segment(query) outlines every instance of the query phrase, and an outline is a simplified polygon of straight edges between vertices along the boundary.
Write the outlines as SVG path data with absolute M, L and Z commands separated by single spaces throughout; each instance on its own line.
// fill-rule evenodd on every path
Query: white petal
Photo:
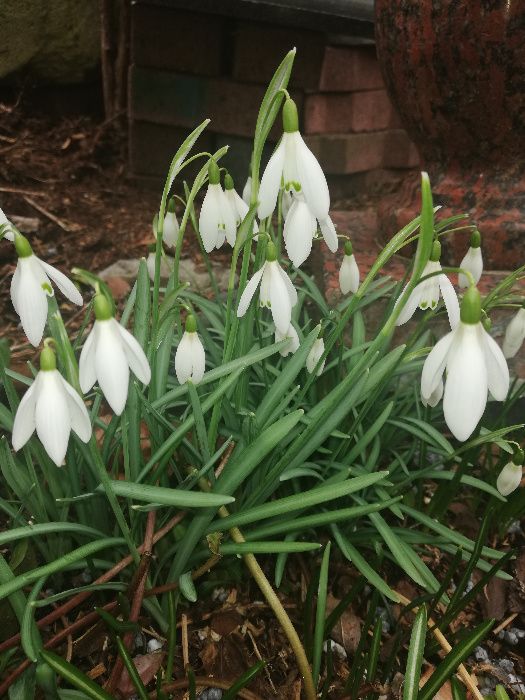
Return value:
M 283 190 L 282 195 L 282 202 L 281 204 L 283 220 L 287 220 L 286 219 L 293 203 L 294 198 L 290 192 L 286 190 Z
M 419 307 L 424 310 L 429 309 L 435 309 L 438 303 L 440 294 L 439 282 L 437 276 L 434 276 L 418 284 L 419 290 Z M 429 261 L 423 270 L 422 274 L 422 278 L 428 275 L 441 270 L 441 266 L 439 262 L 435 261 Z
M 515 490 L 519 487 L 522 479 L 522 466 L 510 462 L 504 466 L 497 479 L 496 486 L 501 495 L 506 496 L 510 495 Z
M 359 286 L 359 270 L 354 255 L 344 255 L 342 264 L 341 265 L 339 273 L 339 282 L 341 291 L 344 295 L 350 292 L 355 293 Z
M 123 343 L 120 333 L 113 323 L 114 319 L 95 321 L 95 370 L 100 387 L 107 401 L 115 414 L 120 415 L 124 409 L 128 394 L 129 374 L 129 365 L 123 347 Z
M 281 269 L 276 261 L 267 264 L 270 271 L 270 296 L 272 317 L 276 326 L 280 332 L 285 333 L 289 327 L 291 322 L 291 312 L 292 306 L 287 286 L 281 275 Z
M 92 432 L 92 428 L 88 412 L 81 398 L 76 391 L 64 378 L 59 375 L 66 393 L 71 422 L 71 428 L 85 444 L 90 440 Z
M 49 284 L 49 280 L 38 263 L 32 264 L 33 256 L 25 258 L 19 258 L 17 269 L 18 274 L 14 274 L 11 286 L 11 296 L 14 307 L 20 317 L 23 329 L 30 343 L 37 347 L 41 341 L 46 323 L 48 311 L 47 295 L 41 284 Z
M 326 219 L 319 221 L 319 225 L 325 242 L 327 246 L 332 253 L 336 252 L 338 248 L 338 239 L 335 227 L 329 215 Z
M 79 381 L 82 392 L 86 393 L 92 388 L 96 381 L 95 356 L 95 329 L 93 328 L 89 334 L 84 344 L 80 355 L 79 364 Z
M 273 267 L 274 267 L 273 263 L 267 263 L 262 276 L 261 281 L 259 292 L 259 305 L 262 307 L 271 307 L 271 272 Z
M 314 227 L 312 231 L 312 216 L 305 202 L 295 198 L 285 222 L 283 232 L 283 236 L 287 253 L 295 267 L 299 267 L 308 257 L 312 249 L 313 235 L 315 231 L 315 218 L 313 221 Z
M 25 445 L 35 430 L 35 413 L 36 401 L 38 397 L 39 373 L 24 395 L 17 410 L 14 421 L 12 435 L 12 442 L 13 448 L 16 452 Z
M 35 420 L 37 434 L 48 455 L 57 466 L 61 466 L 65 460 L 71 427 L 71 418 L 68 406 L 67 395 L 63 386 L 61 377 L 57 370 L 40 372 L 40 384 L 35 411 Z
M 214 249 L 217 243 L 219 233 L 220 211 L 220 196 L 221 188 L 218 183 L 217 185 L 209 185 L 201 207 L 199 219 L 199 230 L 205 251 L 209 253 Z
M 258 214 L 260 220 L 271 215 L 275 207 L 280 186 L 283 171 L 285 152 L 285 139 L 283 134 L 283 138 L 269 160 L 261 180 L 259 191 L 259 199 Z
M 192 378 L 193 368 L 193 351 L 192 334 L 185 331 L 177 348 L 175 358 L 175 370 L 177 378 L 180 384 L 183 384 Z
M 192 336 L 192 355 L 193 361 L 192 382 L 196 384 L 200 383 L 205 373 L 205 352 L 201 340 L 196 332 L 191 334 Z
M 447 361 L 447 378 L 445 386 L 443 405 L 445 420 L 450 430 L 458 440 L 463 441 L 468 439 L 476 427 L 484 412 L 487 400 L 487 373 L 483 349 L 480 343 L 477 324 L 468 324 L 460 323 L 454 333 L 454 343 L 450 349 Z
M 49 277 L 56 285 L 64 296 L 73 303 L 80 306 L 83 305 L 83 299 L 79 291 L 71 280 L 65 275 L 57 269 L 35 256 L 35 260 L 40 264 Z
M 121 336 L 123 342 L 122 346 L 130 368 L 139 381 L 147 385 L 150 381 L 151 377 L 151 370 L 146 356 L 142 348 L 136 338 L 113 318 L 114 324 Z
M 282 269 L 277 262 L 277 268 L 282 279 L 287 289 L 290 300 L 291 307 L 294 307 L 297 303 L 298 299 L 297 292 L 292 282 L 286 272 Z
M 440 379 L 436 387 L 429 397 L 425 398 L 422 394 L 421 399 L 423 405 L 433 407 L 437 406 L 443 395 L 444 391 L 444 384 L 442 379 Z
M 175 212 L 170 212 L 168 211 L 164 219 L 163 230 L 163 241 L 167 246 L 176 248 L 179 230 L 179 224 Z
M 454 329 L 458 324 L 460 320 L 460 307 L 457 295 L 451 282 L 445 274 L 438 276 L 440 290 L 445 304 L 451 328 Z
M 483 328 L 479 323 L 479 333 L 484 352 L 487 372 L 488 384 L 488 388 L 493 397 L 499 401 L 504 401 L 508 393 L 510 380 L 508 366 L 502 351 L 492 337 Z
M 314 216 L 320 221 L 324 221 L 328 216 L 330 204 L 330 197 L 327 182 L 323 172 L 316 158 L 304 142 L 298 131 L 293 134 L 295 139 L 297 166 L 302 191 L 308 205 Z
M 12 242 L 14 241 L 14 233 L 11 228 L 7 228 L 5 232 L 3 238 Z M 0 226 L 10 223 L 8 219 L 1 208 L 0 209 Z
M 427 402 L 435 390 L 442 378 L 447 361 L 447 356 L 454 338 L 454 331 L 452 331 L 439 340 L 427 357 L 423 367 L 421 379 L 421 395 Z
M 242 198 L 248 207 L 250 206 L 251 198 L 252 180 L 251 176 L 248 176 L 242 193 Z
M 506 358 L 512 358 L 517 354 L 525 338 L 525 308 L 520 308 L 508 325 L 505 334 L 503 342 L 503 353 Z
M 266 264 L 256 272 L 254 274 L 247 284 L 241 296 L 238 306 L 237 313 L 237 317 L 242 317 L 246 312 L 261 280 Z
M 316 366 L 319 361 L 325 350 L 325 347 L 323 338 L 318 338 L 314 343 L 308 355 L 306 362 L 306 366 L 307 370 L 310 374 L 314 372 Z M 324 369 L 325 361 L 323 361 L 320 366 L 317 372 L 317 376 L 321 375 Z
M 299 338 L 296 330 L 291 323 L 288 329 L 283 335 L 276 327 L 275 334 L 275 342 L 277 343 L 287 338 L 289 342 L 278 352 L 284 357 L 290 354 L 294 354 L 300 346 Z
M 420 298 L 420 289 L 421 285 L 419 285 L 414 288 L 396 321 L 396 326 L 402 325 L 410 320 L 419 304 Z M 394 308 L 397 306 L 401 298 L 402 294 L 397 300 Z M 404 292 L 408 285 L 407 284 L 403 290 Z
M 483 263 L 481 247 L 473 248 L 470 247 L 460 264 L 460 268 L 463 268 L 469 271 L 472 275 L 476 284 L 479 282 L 483 271 Z M 461 289 L 470 286 L 470 282 L 464 274 L 460 272 L 458 278 L 458 283 Z

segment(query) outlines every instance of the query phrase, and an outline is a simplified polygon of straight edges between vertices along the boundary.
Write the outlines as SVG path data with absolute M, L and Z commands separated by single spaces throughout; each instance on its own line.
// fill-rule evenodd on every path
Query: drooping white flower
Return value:
M 496 485 L 499 492 L 502 496 L 508 496 L 520 486 L 523 474 L 522 464 L 516 464 L 512 461 L 504 466 L 497 479 Z
M 249 175 L 244 186 L 242 194 L 242 199 L 249 208 L 251 201 L 252 178 Z
M 315 371 L 316 366 L 319 361 L 325 350 L 325 346 L 323 338 L 317 338 L 314 342 L 306 360 L 306 365 L 307 371 L 311 374 Z M 325 366 L 326 360 L 324 360 L 319 367 L 317 372 L 317 376 L 321 375 L 323 371 Z
M 235 245 L 236 235 L 235 214 L 226 197 L 220 183 L 220 171 L 215 161 L 210 161 L 209 170 L 209 183 L 200 212 L 199 223 L 199 229 L 205 250 L 208 254 L 215 248 L 220 248 L 226 240 L 232 247 Z
M 284 335 L 288 331 L 291 321 L 291 314 L 292 308 L 297 302 L 297 293 L 289 277 L 280 266 L 277 260 L 277 253 L 274 243 L 268 242 L 265 263 L 253 276 L 247 284 L 241 296 L 237 311 L 238 318 L 244 316 L 260 283 L 259 302 L 261 308 L 265 306 L 271 309 L 273 320 L 278 331 Z
M 179 225 L 176 214 L 175 207 L 175 200 L 172 196 L 168 203 L 168 209 L 164 219 L 162 239 L 166 246 L 175 248 L 177 244 L 179 229 Z
M 6 216 L 0 207 L 0 227 L 1 227 L 7 224 L 10 225 L 4 230 L 3 238 L 12 242 L 14 241 L 14 232 L 11 227 L 11 223 Z
M 48 311 L 47 297 L 54 294 L 51 284 L 51 279 L 68 300 L 77 305 L 83 305 L 83 300 L 81 294 L 72 282 L 60 271 L 35 256 L 26 238 L 17 232 L 15 239 L 15 246 L 18 256 L 18 263 L 11 282 L 11 298 L 15 311 L 19 316 L 24 331 L 31 344 L 38 346 L 41 341 L 46 323 Z
M 430 309 L 434 310 L 437 306 L 441 295 L 443 298 L 452 330 L 457 326 L 460 316 L 459 304 L 457 295 L 452 284 L 446 275 L 442 273 L 433 276 L 417 285 L 409 297 L 396 322 L 397 326 L 403 325 L 412 317 L 417 307 L 423 310 Z M 433 245 L 431 256 L 422 273 L 422 277 L 441 271 L 441 265 L 439 261 L 441 250 L 441 244 L 436 240 Z
M 87 410 L 76 390 L 63 378 L 56 368 L 56 359 L 52 348 L 45 346 L 40 356 L 40 371 L 20 402 L 13 425 L 12 442 L 15 451 L 21 449 L 27 442 L 35 430 L 48 455 L 57 466 L 61 466 L 65 458 L 71 430 L 73 430 L 83 442 L 88 442 L 92 433 L 92 428 Z
M 466 254 L 460 263 L 460 267 L 470 272 L 476 284 L 479 282 L 483 271 L 483 261 L 481 249 L 481 237 L 479 231 L 475 230 L 472 234 L 470 240 L 470 246 Z M 466 275 L 460 272 L 458 276 L 458 283 L 460 288 L 465 288 L 470 286 L 470 282 Z
M 293 197 L 293 201 L 286 217 L 283 232 L 283 236 L 288 257 L 297 268 L 307 259 L 311 251 L 314 237 L 317 230 L 317 219 L 311 212 L 302 194 L 300 193 Z M 328 215 L 320 224 L 321 232 L 326 243 L 331 252 L 336 252 L 338 245 L 338 240 L 335 228 Z
M 298 349 L 300 345 L 300 341 L 296 330 L 292 323 L 288 329 L 285 333 L 281 333 L 276 327 L 275 334 L 275 341 L 276 343 L 286 339 L 289 341 L 284 347 L 279 350 L 280 355 L 284 357 L 290 354 L 294 354 Z
M 427 357 L 423 368 L 421 380 L 421 393 L 423 400 L 428 403 L 438 388 L 446 369 L 446 378 L 443 403 L 445 421 L 451 431 L 458 440 L 465 441 L 471 435 L 484 412 L 489 391 L 497 401 L 503 401 L 507 396 L 509 385 L 509 373 L 506 361 L 498 345 L 486 331 L 481 322 L 481 300 L 477 288 L 472 287 L 465 293 L 461 307 L 461 319 L 457 326 L 437 343 Z
M 322 223 L 327 219 L 330 205 L 330 199 L 327 182 L 323 172 L 317 160 L 305 143 L 298 130 L 298 116 L 296 106 L 292 99 L 287 99 L 284 104 L 283 111 L 283 125 L 284 131 L 281 141 L 269 161 L 262 177 L 259 192 L 259 207 L 258 212 L 260 220 L 270 216 L 274 210 L 282 180 L 284 180 L 284 188 L 290 191 L 301 192 L 312 214 Z
M 234 213 L 236 227 L 238 228 L 242 222 L 249 210 L 249 206 L 245 202 L 238 194 L 235 189 L 233 180 L 228 173 L 225 177 L 225 186 L 224 195 Z M 254 218 L 253 227 L 253 233 L 258 233 L 258 225 L 256 220 Z M 255 241 L 258 236 L 254 236 Z
M 197 326 L 195 317 L 191 314 L 189 314 L 186 321 L 185 331 L 176 351 L 175 360 L 175 368 L 177 379 L 181 385 L 190 380 L 193 384 L 198 384 L 202 380 L 205 370 L 205 351 L 197 332 Z
M 517 354 L 525 338 L 525 308 L 521 307 L 513 317 L 506 329 L 503 344 L 503 353 L 506 358 L 512 358 Z
M 360 273 L 353 252 L 353 248 L 350 241 L 345 241 L 345 252 L 339 272 L 339 283 L 341 291 L 345 295 L 350 292 L 355 293 L 359 287 Z
M 103 294 L 96 294 L 94 305 L 96 319 L 92 329 L 85 342 L 80 356 L 79 367 L 79 379 L 81 388 L 84 393 L 90 390 L 97 380 L 106 400 L 116 415 L 121 415 L 127 401 L 130 369 L 141 383 L 149 384 L 151 376 L 150 366 L 142 348 L 134 336 L 113 318 L 112 311 L 109 302 Z

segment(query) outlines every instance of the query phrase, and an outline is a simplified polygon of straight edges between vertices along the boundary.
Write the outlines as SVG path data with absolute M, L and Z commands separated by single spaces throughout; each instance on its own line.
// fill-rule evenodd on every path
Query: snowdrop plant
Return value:
M 287 255 L 296 267 L 300 267 L 307 259 L 311 253 L 314 237 L 317 231 L 317 221 L 315 217 L 310 211 L 301 192 L 293 196 L 293 200 L 285 219 L 283 234 Z M 323 238 L 330 251 L 336 253 L 338 246 L 338 240 L 335 228 L 329 216 L 319 222 Z
M 205 373 L 205 351 L 197 332 L 197 323 L 194 314 L 189 314 L 186 320 L 185 331 L 176 351 L 175 360 L 175 370 L 177 379 L 181 385 L 189 381 L 195 384 L 200 383 Z
M 233 209 L 225 195 L 220 183 L 220 172 L 216 163 L 212 160 L 209 165 L 208 172 L 209 182 L 205 197 L 201 208 L 199 220 L 199 228 L 205 250 L 208 254 L 215 248 L 220 248 L 226 240 L 233 248 L 236 238 L 236 210 Z
M 481 249 L 481 235 L 477 229 L 472 232 L 470 239 L 470 246 L 466 254 L 459 265 L 460 269 L 470 272 L 475 283 L 477 284 L 481 278 L 483 270 L 483 261 Z M 464 272 L 460 271 L 458 275 L 458 283 L 460 288 L 465 288 L 469 286 L 470 282 Z
M 507 326 L 504 337 L 503 344 L 503 352 L 505 357 L 509 359 L 515 357 L 522 345 L 525 338 L 525 307 L 522 306 L 515 314 Z
M 339 272 L 339 284 L 341 291 L 344 295 L 357 292 L 360 278 L 358 266 L 354 256 L 352 243 L 347 239 L 344 246 L 344 255 Z
M 516 490 L 520 486 L 523 475 L 523 466 L 524 458 L 523 451 L 518 448 L 515 452 L 513 459 L 504 466 L 498 476 L 496 485 L 499 492 L 502 496 L 508 496 Z
M 164 219 L 163 234 L 163 241 L 167 247 L 175 248 L 177 244 L 179 229 L 179 225 L 176 214 L 176 205 L 175 200 L 172 196 L 168 203 L 168 208 Z

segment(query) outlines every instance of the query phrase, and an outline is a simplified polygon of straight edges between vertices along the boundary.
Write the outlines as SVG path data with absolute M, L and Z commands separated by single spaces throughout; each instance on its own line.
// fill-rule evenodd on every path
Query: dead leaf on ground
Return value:
M 331 638 L 338 643 L 341 644 L 347 653 L 353 655 L 357 648 L 361 635 L 362 620 L 356 616 L 351 608 L 347 608 L 331 631 Z M 339 600 L 330 595 L 327 597 L 327 611 L 328 615 L 339 603 Z
M 159 650 L 148 654 L 134 656 L 133 661 L 135 666 L 143 683 L 147 686 L 156 675 L 164 659 L 165 652 Z M 118 689 L 119 693 L 125 698 L 136 695 L 136 689 L 130 678 L 126 669 L 124 669 L 119 682 Z

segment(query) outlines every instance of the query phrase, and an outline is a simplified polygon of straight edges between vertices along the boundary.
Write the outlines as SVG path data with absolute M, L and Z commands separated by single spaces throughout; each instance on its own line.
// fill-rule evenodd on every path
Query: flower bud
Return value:
M 504 466 L 497 479 L 497 488 L 500 494 L 504 496 L 508 496 L 519 487 L 522 477 L 522 465 L 515 464 L 513 461 L 508 463 Z
M 234 183 L 233 179 L 229 173 L 226 173 L 224 181 L 224 189 L 227 190 L 233 190 L 234 188 Z
M 350 240 L 346 240 L 344 246 L 344 254 L 347 256 L 351 256 L 353 253 L 353 248 L 352 244 Z

